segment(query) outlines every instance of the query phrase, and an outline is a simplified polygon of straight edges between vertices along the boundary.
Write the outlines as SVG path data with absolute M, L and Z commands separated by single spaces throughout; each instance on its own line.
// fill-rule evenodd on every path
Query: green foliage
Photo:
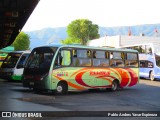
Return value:
M 16 38 L 12 45 L 13 45 L 15 50 L 28 50 L 30 45 L 29 35 L 25 34 L 24 32 L 20 32 L 18 36 Z
M 100 35 L 98 33 L 99 28 L 98 25 L 94 24 L 93 25 L 91 20 L 90 22 L 88 19 L 78 19 L 76 20 L 71 22 L 67 27 L 67 33 L 69 37 L 70 38 L 68 38 L 61 43 L 69 44 L 67 43 L 71 44 L 72 43 L 79 43 L 83 45 L 87 45 L 86 44 L 88 41 L 89 40 L 95 39 L 100 37 Z
M 76 44 L 80 44 L 81 43 L 80 39 L 76 38 L 66 38 L 65 40 L 61 40 L 61 43 L 64 44 L 74 44 L 72 43 Z

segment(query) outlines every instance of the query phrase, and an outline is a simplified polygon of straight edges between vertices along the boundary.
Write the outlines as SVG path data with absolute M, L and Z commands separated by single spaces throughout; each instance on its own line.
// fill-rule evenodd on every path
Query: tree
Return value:
M 100 37 L 100 35 L 98 33 L 99 28 L 98 25 L 94 24 L 93 25 L 91 20 L 90 22 L 88 19 L 78 19 L 76 20 L 71 22 L 67 27 L 67 31 L 68 37 L 67 39 L 62 41 L 62 43 L 66 44 L 70 43 L 68 44 L 75 43 L 79 43 L 83 45 L 86 45 L 89 39 L 90 40 L 95 39 Z
M 19 35 L 18 35 L 13 43 L 14 49 L 17 50 L 28 50 L 30 45 L 29 35 L 25 34 L 27 33 L 21 32 L 20 31 Z
M 61 43 L 64 44 L 74 44 L 72 43 L 76 44 L 79 44 L 80 42 L 81 44 L 80 39 L 74 38 L 68 38 L 70 37 L 66 38 L 65 40 L 61 40 Z

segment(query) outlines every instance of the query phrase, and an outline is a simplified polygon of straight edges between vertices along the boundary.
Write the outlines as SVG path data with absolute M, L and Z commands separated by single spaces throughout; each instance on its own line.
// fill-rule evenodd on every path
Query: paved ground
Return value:
M 49 93 L 45 93 L 41 94 L 35 93 L 31 90 L 22 87 L 22 84 L 20 83 L 0 81 L 0 93 L 1 97 L 0 102 L 0 111 L 156 111 L 160 111 L 160 92 L 159 94 L 160 88 L 160 81 L 159 81 L 140 80 L 140 84 L 134 87 L 127 88 L 114 92 L 109 92 L 104 90 L 102 91 L 92 91 L 70 92 L 66 95 L 59 96 L 55 96 L 54 94 Z M 71 120 L 75 118 L 71 117 L 69 117 Z M 97 119 L 94 116 L 93 119 Z M 104 118 L 100 117 L 102 118 L 100 119 L 106 119 Z M 60 118 L 63 120 L 65 118 Z

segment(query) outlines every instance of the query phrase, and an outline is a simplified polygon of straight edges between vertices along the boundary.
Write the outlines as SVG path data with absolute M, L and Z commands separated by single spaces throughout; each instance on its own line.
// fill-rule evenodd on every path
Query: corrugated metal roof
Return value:
M 0 49 L 8 46 L 12 44 L 16 37 L 19 33 L 25 24 L 27 20 L 40 0 L 0 0 Z

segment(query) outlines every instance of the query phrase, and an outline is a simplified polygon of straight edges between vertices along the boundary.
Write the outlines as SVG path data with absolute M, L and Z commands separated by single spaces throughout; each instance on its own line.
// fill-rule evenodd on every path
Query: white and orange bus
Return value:
M 23 87 L 33 88 L 35 90 L 50 90 L 55 91 L 59 94 L 66 94 L 70 90 L 76 90 L 97 89 L 106 89 L 108 88 L 114 91 L 119 87 L 124 88 L 122 87 L 132 86 L 136 85 L 139 81 L 139 63 L 138 52 L 135 50 L 120 49 L 110 48 L 102 48 L 88 46 L 74 45 L 53 45 L 48 46 L 43 46 L 34 48 L 31 53 L 25 65 L 23 76 Z

